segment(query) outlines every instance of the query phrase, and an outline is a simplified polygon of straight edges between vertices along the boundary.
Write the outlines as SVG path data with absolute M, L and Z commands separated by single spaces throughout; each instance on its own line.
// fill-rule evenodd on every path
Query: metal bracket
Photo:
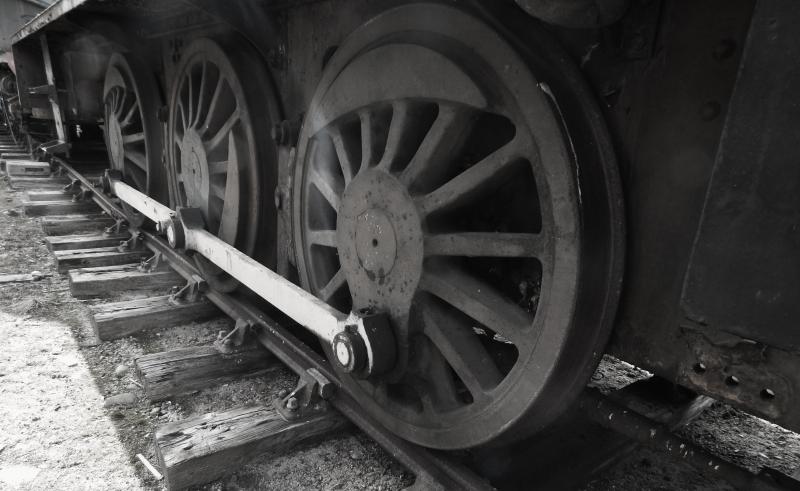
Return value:
M 219 351 L 223 353 L 229 353 L 233 351 L 234 347 L 238 347 L 242 346 L 249 335 L 253 326 L 253 322 L 240 318 L 238 318 L 233 329 L 226 334 L 224 331 L 220 331 L 218 338 L 214 343 L 214 347 Z
M 79 187 L 78 192 L 74 194 L 73 193 L 72 202 L 85 201 L 91 199 L 93 192 L 92 190 L 84 189 Z
M 302 116 L 295 119 L 289 120 L 284 120 L 274 125 L 271 131 L 271 136 L 276 145 L 288 147 L 292 147 L 296 146 L 302 124 Z
M 104 230 L 104 235 L 112 235 L 121 233 L 121 231 L 125 226 L 126 220 L 118 218 L 115 220 L 115 224 L 108 227 Z
M 141 232 L 135 231 L 131 233 L 131 237 L 125 241 L 121 241 L 117 249 L 120 252 L 126 252 L 140 249 L 143 243 Z
M 57 94 L 56 86 L 48 84 L 43 85 L 35 86 L 28 88 L 27 94 L 32 95 L 45 95 L 51 97 L 55 97 Z
M 67 144 L 68 136 L 64 126 L 64 120 L 60 104 L 58 92 L 55 85 L 55 76 L 48 41 L 46 34 L 42 33 L 40 37 L 41 48 L 47 84 L 49 93 L 48 98 L 50 102 L 57 136 L 59 145 L 57 152 L 69 153 L 69 145 Z
M 278 413 L 287 421 L 294 421 L 311 418 L 316 415 L 327 411 L 329 406 L 327 402 L 335 393 L 337 387 L 320 372 L 315 368 L 310 368 L 301 374 L 296 387 L 293 391 L 282 390 L 273 402 Z
M 186 285 L 183 288 L 173 287 L 174 292 L 170 295 L 169 302 L 174 305 L 180 305 L 188 303 L 192 303 L 198 301 L 204 292 L 207 291 L 207 284 L 204 279 L 197 275 L 192 275 L 191 279 L 188 280 Z
M 73 179 L 71 182 L 63 187 L 62 190 L 66 192 L 75 192 L 81 190 L 81 182 L 77 179 Z M 55 173 L 63 172 L 63 168 L 59 166 Z
M 68 154 L 69 152 L 70 146 L 68 143 L 58 140 L 53 140 L 42 144 L 36 149 L 41 151 L 45 154 L 51 155 Z
M 163 255 L 159 252 L 155 252 L 154 255 L 147 259 L 142 261 L 139 265 L 137 269 L 142 272 L 150 273 L 167 270 L 169 267 L 168 263 L 163 259 Z

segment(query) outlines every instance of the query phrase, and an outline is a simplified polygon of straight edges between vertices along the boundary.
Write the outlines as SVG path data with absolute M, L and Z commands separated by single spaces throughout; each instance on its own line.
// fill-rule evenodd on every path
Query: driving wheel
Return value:
M 363 407 L 399 436 L 426 446 L 447 449 L 465 448 L 526 435 L 545 427 L 569 405 L 586 383 L 603 350 L 613 318 L 621 276 L 622 241 L 621 192 L 609 138 L 595 104 L 566 57 L 528 58 L 485 20 L 452 6 L 416 3 L 385 12 L 353 32 L 330 59 L 306 115 L 298 146 L 294 193 L 294 239 L 302 286 L 343 312 L 365 309 L 388 313 L 397 347 L 397 365 L 389 374 L 363 379 L 342 373 L 343 380 Z M 559 49 L 545 43 L 538 49 Z
M 183 54 L 174 81 L 169 110 L 169 148 L 173 206 L 199 208 L 209 231 L 246 254 L 257 257 L 268 265 L 274 263 L 275 245 L 265 244 L 261 237 L 274 238 L 276 216 L 272 200 L 262 199 L 268 192 L 270 197 L 276 181 L 276 157 L 274 145 L 268 136 L 277 106 L 271 95 L 271 84 L 257 56 L 241 42 L 223 46 L 209 39 L 198 39 L 190 44 Z M 220 291 L 230 291 L 238 287 L 238 282 L 201 256 L 195 255 L 197 264 L 210 286 Z

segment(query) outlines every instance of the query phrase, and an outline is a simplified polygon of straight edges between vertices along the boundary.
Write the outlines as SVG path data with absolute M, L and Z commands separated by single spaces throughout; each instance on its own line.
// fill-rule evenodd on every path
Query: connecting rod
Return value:
M 172 248 L 196 252 L 230 275 L 253 292 L 323 340 L 330 348 L 339 367 L 343 371 L 365 377 L 387 372 L 395 365 L 395 347 L 391 327 L 385 314 L 367 311 L 344 313 L 334 308 L 207 231 L 201 211 L 196 208 L 180 208 L 173 210 L 121 181 L 118 174 L 107 172 L 103 179 L 103 188 L 106 192 L 111 193 L 156 224 L 157 231 L 166 235 L 167 240 Z

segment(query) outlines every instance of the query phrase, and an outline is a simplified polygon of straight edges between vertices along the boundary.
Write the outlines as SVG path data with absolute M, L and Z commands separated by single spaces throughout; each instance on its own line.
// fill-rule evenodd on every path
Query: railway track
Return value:
M 222 313 L 235 321 L 235 327 L 214 346 L 196 347 L 143 355 L 135 363 L 146 397 L 154 402 L 242 377 L 267 373 L 279 362 L 298 376 L 296 389 L 281 393 L 273 406 L 241 407 L 161 425 L 154 433 L 158 475 L 162 475 L 169 489 L 179 489 L 208 482 L 231 472 L 231 464 L 266 451 L 286 451 L 298 445 L 338 431 L 351 422 L 371 438 L 414 475 L 419 489 L 491 489 L 493 484 L 510 485 L 532 478 L 550 488 L 562 488 L 588 479 L 634 448 L 637 441 L 652 445 L 734 484 L 738 489 L 797 489 L 796 481 L 769 469 L 756 475 L 720 459 L 674 435 L 675 431 L 699 415 L 710 403 L 711 398 L 693 397 L 672 407 L 652 406 L 643 414 L 630 408 L 642 403 L 641 386 L 606 397 L 597 392 L 587 392 L 581 400 L 579 416 L 571 415 L 568 421 L 573 428 L 552 438 L 516 444 L 516 466 L 500 477 L 480 462 L 481 451 L 469 456 L 432 451 L 400 439 L 364 413 L 325 359 L 293 334 L 286 319 L 273 317 L 267 306 L 246 295 L 223 293 L 208 288 L 192 257 L 171 247 L 166 240 L 148 230 L 127 227 L 135 221 L 116 199 L 102 192 L 100 184 L 102 173 L 97 167 L 78 170 L 62 158 L 52 158 L 50 162 L 4 160 L 12 188 L 27 191 L 23 209 L 28 216 L 41 217 L 47 245 L 56 259 L 57 271 L 69 275 L 71 295 L 87 299 L 113 290 L 160 289 L 170 294 L 142 299 L 97 304 L 91 307 L 93 327 L 99 340 L 108 341 L 171 324 L 209 318 Z M 532 466 L 526 462 L 548 462 L 547 453 L 572 456 L 583 469 L 565 478 L 546 480 L 546 465 Z M 582 433 L 602 422 L 604 445 L 575 453 Z M 27 157 L 27 149 L 16 147 Z
M 250 300 L 207 289 L 193 260 L 170 247 L 165 240 L 147 231 L 127 229 L 128 216 L 121 206 L 98 189 L 93 174 L 83 175 L 61 158 L 52 160 L 54 171 L 50 177 L 50 163 L 30 164 L 39 177 L 23 177 L 11 166 L 11 187 L 28 192 L 23 208 L 28 216 L 42 217 L 48 247 L 55 256 L 58 272 L 69 275 L 73 296 L 89 297 L 112 288 L 156 288 L 186 282 L 166 296 L 92 306 L 92 323 L 101 342 L 111 340 L 178 321 L 202 320 L 221 312 L 235 320 L 237 326 L 247 326 L 251 336 L 271 351 L 274 357 L 299 376 L 298 387 L 279 404 L 287 409 L 283 416 L 268 408 L 245 408 L 165 426 L 154 433 L 160 466 L 171 490 L 203 483 L 230 472 L 230 463 L 239 453 L 279 449 L 283 451 L 315 437 L 341 429 L 346 418 L 389 452 L 396 460 L 413 473 L 424 488 L 457 489 L 490 489 L 486 481 L 448 455 L 437 454 L 399 438 L 360 411 L 355 400 L 343 390 L 329 364 Z M 195 389 L 266 368 L 265 355 L 251 344 L 232 348 L 229 354 L 214 349 L 155 354 L 137 362 L 147 396 L 156 401 L 184 390 Z M 215 444 L 203 452 L 191 451 L 213 440 Z M 203 473 L 189 470 L 203 460 Z M 267 427 L 253 436 L 253 427 Z M 158 383 L 159 374 L 169 382 Z

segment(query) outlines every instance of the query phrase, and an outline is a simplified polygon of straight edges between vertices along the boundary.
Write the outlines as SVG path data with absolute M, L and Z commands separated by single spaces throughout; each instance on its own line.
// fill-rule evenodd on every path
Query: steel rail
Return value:
M 586 389 L 579 399 L 578 408 L 593 422 L 640 443 L 667 454 L 678 460 L 683 460 L 708 477 L 716 477 L 743 491 L 755 490 L 764 491 L 799 490 L 800 486 L 797 481 L 774 470 L 763 470 L 756 474 L 736 464 L 727 461 L 698 446 L 686 439 L 674 434 L 672 427 L 654 421 L 621 404 L 602 394 L 597 389 Z
M 488 482 L 445 453 L 424 448 L 400 438 L 381 425 L 378 421 L 363 411 L 357 400 L 342 383 L 330 363 L 250 301 L 239 296 L 210 290 L 204 292 L 206 298 L 232 319 L 250 323 L 258 340 L 282 362 L 300 377 L 313 367 L 338 387 L 329 402 L 340 412 L 389 453 L 394 458 L 416 476 L 418 489 L 440 489 L 487 490 L 492 488 Z M 174 270 L 188 281 L 202 275 L 188 255 L 171 247 L 165 240 L 145 230 L 137 230 L 145 246 L 162 257 Z M 91 191 L 91 199 L 110 215 L 120 219 L 127 219 L 125 211 L 103 192 L 99 182 L 95 183 L 81 174 L 62 158 L 53 157 L 53 161 L 84 189 Z

